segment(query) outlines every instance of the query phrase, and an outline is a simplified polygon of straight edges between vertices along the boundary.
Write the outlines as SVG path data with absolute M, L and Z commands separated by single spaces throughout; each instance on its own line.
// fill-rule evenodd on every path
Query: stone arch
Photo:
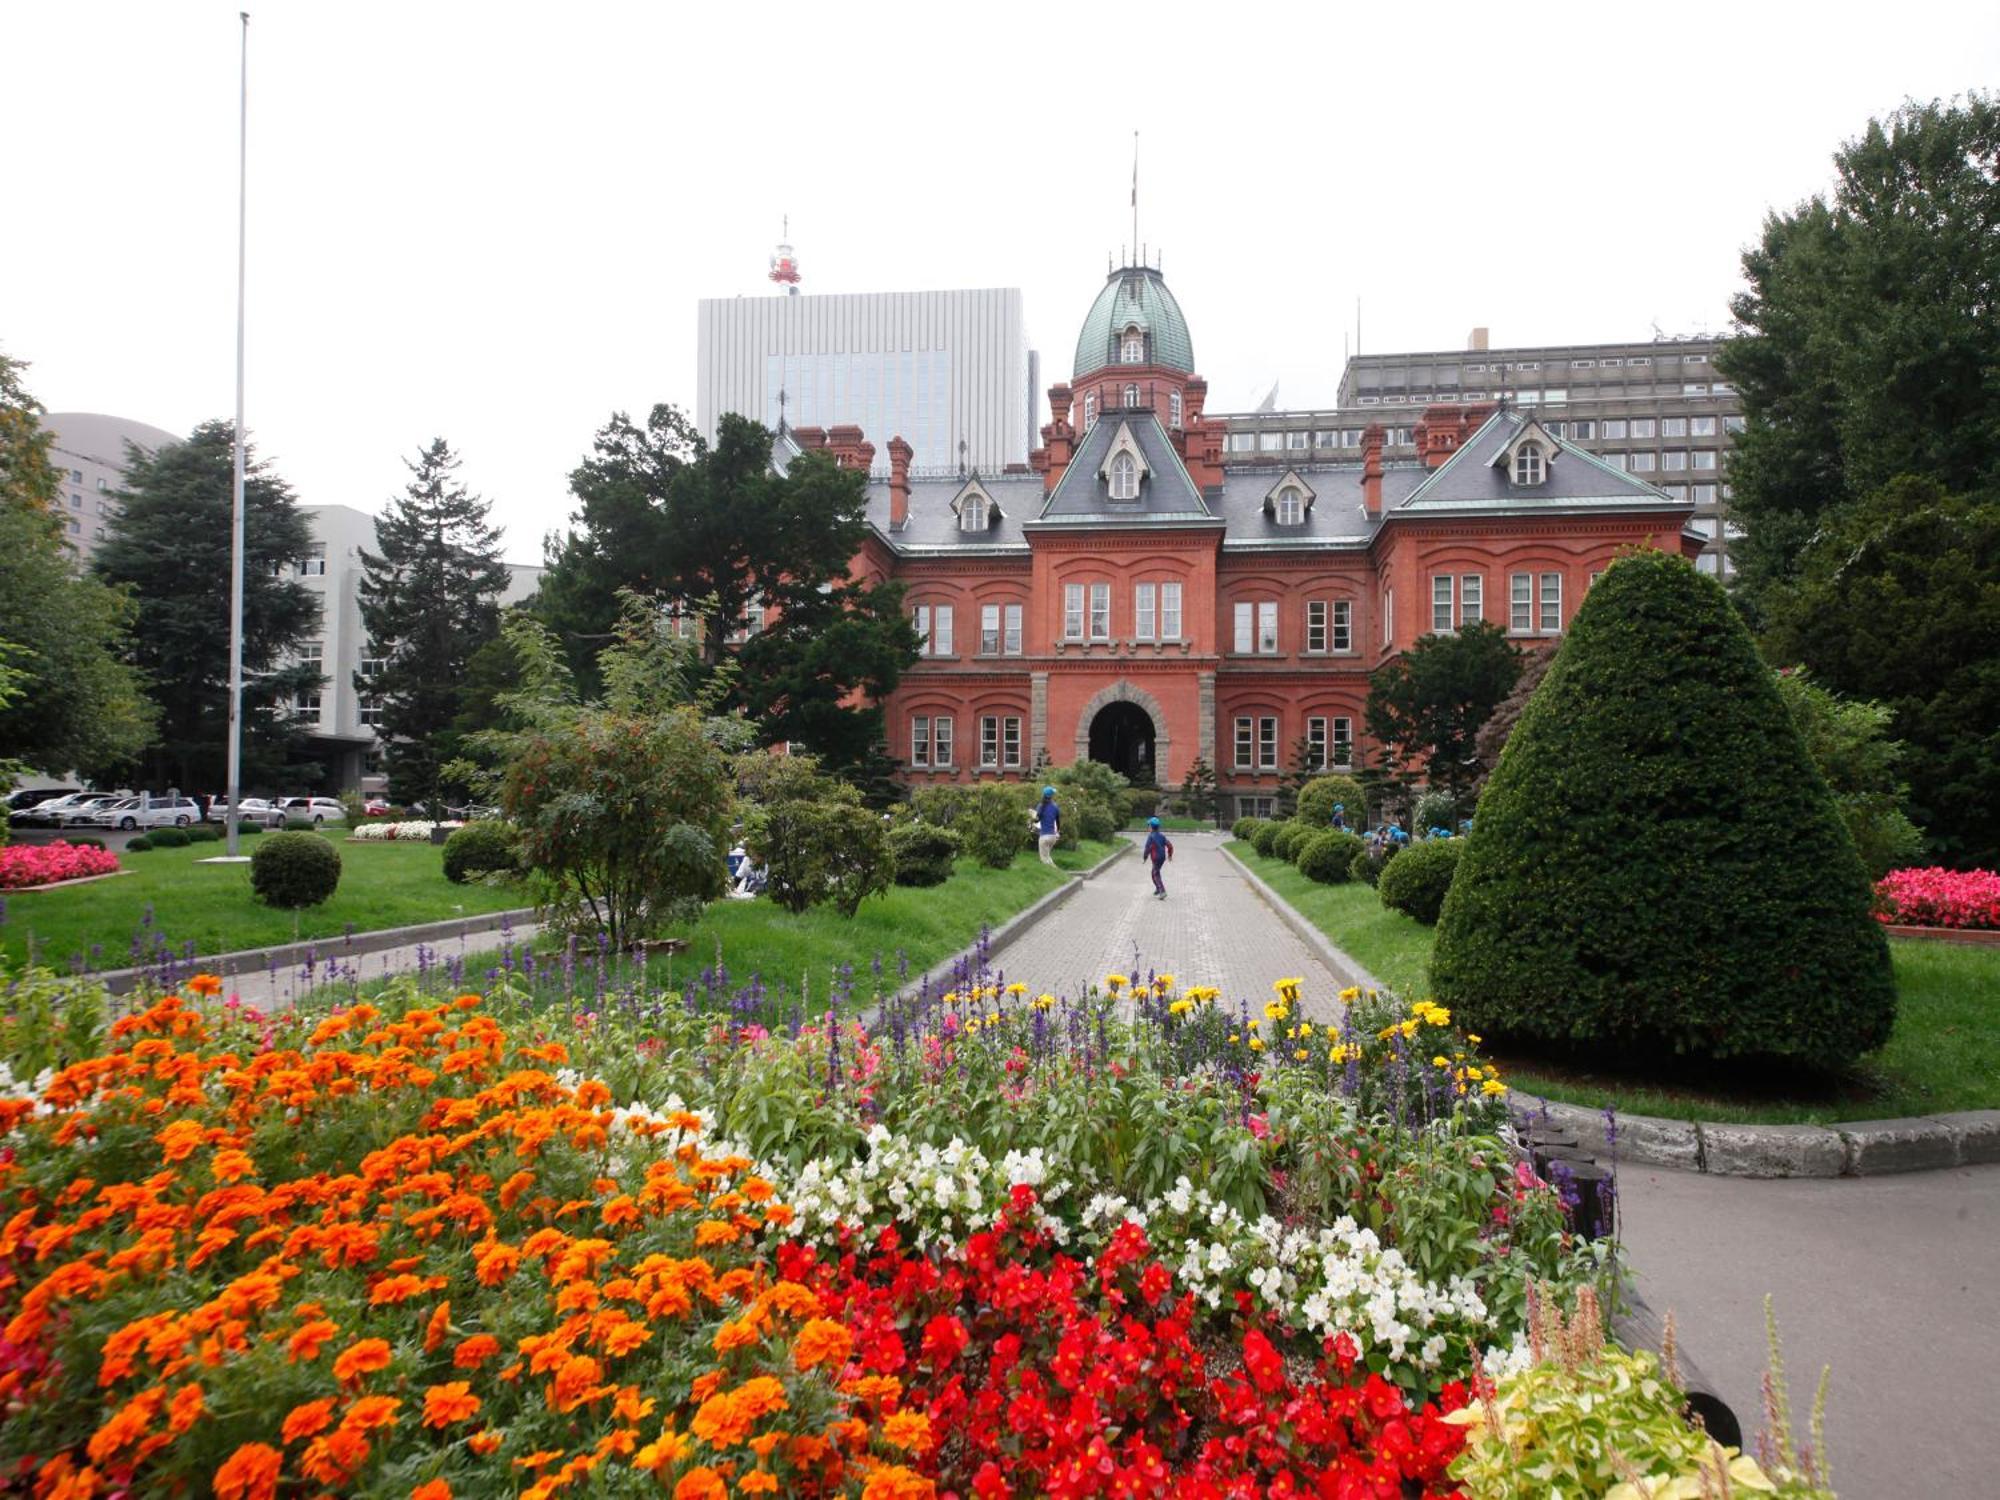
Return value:
M 1074 757 L 1078 763 L 1090 759 L 1091 727 L 1099 712 L 1112 703 L 1129 703 L 1145 712 L 1152 721 L 1154 732 L 1154 776 L 1159 785 L 1166 786 L 1171 744 L 1167 717 L 1159 702 L 1152 694 L 1122 678 L 1095 693 L 1080 712 L 1076 725 Z

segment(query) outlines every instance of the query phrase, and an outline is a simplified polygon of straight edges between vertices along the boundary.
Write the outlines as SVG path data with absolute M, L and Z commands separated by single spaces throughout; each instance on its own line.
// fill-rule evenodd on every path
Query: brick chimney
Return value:
M 913 448 L 899 436 L 892 437 L 888 445 L 891 467 L 889 486 L 890 496 L 889 528 L 892 533 L 903 532 L 908 522 L 910 491 L 910 466 L 913 455 Z
M 1045 492 L 1054 490 L 1074 452 L 1074 432 L 1069 420 L 1074 398 L 1072 388 L 1065 382 L 1050 387 L 1049 396 L 1052 420 L 1040 430 L 1045 446 L 1031 455 L 1031 463 L 1044 476 Z
M 823 427 L 795 427 L 790 429 L 791 435 L 802 451 L 809 452 L 823 450 L 827 445 L 827 432 Z
M 1365 512 L 1371 518 L 1379 518 L 1382 513 L 1382 454 L 1384 430 L 1380 424 L 1371 424 L 1364 430 L 1362 442 L 1362 495 Z
M 1208 389 L 1205 379 L 1198 375 L 1189 378 L 1184 387 L 1184 420 L 1190 426 L 1200 419 L 1203 413 Z
M 842 468 L 866 470 L 872 461 L 873 447 L 864 441 L 862 428 L 853 424 L 839 424 L 827 430 L 826 447 Z

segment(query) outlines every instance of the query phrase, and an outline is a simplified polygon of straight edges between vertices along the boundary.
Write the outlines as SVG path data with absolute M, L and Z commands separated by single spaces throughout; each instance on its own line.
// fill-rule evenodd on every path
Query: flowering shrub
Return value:
M 1877 884 L 1877 917 L 1888 923 L 1963 929 L 2000 930 L 2000 873 L 1985 870 L 1957 871 L 1936 867 L 1894 870 Z
M 113 873 L 119 869 L 118 857 L 107 850 L 58 840 L 44 845 L 0 845 L 0 889 L 28 887 Z
M 464 826 L 457 820 L 434 822 L 423 820 L 364 822 L 354 826 L 348 834 L 349 840 L 370 841 L 414 841 L 427 842 L 436 828 L 454 829 Z

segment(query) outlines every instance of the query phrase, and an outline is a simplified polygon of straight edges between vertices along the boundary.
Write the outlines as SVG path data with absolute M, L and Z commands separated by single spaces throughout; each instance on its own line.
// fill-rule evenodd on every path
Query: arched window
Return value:
M 1095 391 L 1090 391 L 1085 393 L 1083 406 L 1084 426 L 1087 432 L 1094 425 L 1097 413 L 1097 399 Z
M 1297 489 L 1287 486 L 1278 493 L 1276 505 L 1276 517 L 1278 524 L 1290 526 L 1302 524 L 1304 519 L 1303 498 Z
M 1139 487 L 1138 465 L 1130 453 L 1120 453 L 1114 457 L 1110 471 L 1110 499 L 1117 501 L 1131 501 L 1138 499 Z
M 963 505 L 960 520 L 961 530 L 969 532 L 985 531 L 989 526 L 989 510 L 985 498 L 975 494 L 967 497 Z
M 1135 384 L 1127 384 L 1124 388 L 1124 406 L 1128 409 L 1138 408 L 1139 403 L 1139 387 Z
M 1514 484 L 1521 485 L 1538 484 L 1543 481 L 1545 468 L 1542 450 L 1536 443 L 1522 444 L 1514 455 L 1512 476 Z
M 1144 362 L 1144 342 L 1143 337 L 1136 328 L 1128 328 L 1121 341 L 1120 361 L 1127 364 L 1138 364 Z

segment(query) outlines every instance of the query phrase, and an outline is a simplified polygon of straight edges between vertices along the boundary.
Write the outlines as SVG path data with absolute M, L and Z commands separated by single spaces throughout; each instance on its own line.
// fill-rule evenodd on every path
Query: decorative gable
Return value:
M 998 503 L 981 484 L 976 476 L 967 481 L 953 497 L 950 506 L 962 532 L 983 532 L 989 530 L 1002 518 L 1003 513 Z
M 1542 485 L 1548 477 L 1551 466 L 1562 445 L 1535 418 L 1526 418 L 1510 439 L 1499 447 L 1491 461 L 1491 466 L 1504 470 L 1511 485 L 1518 488 Z
M 1317 493 L 1294 469 L 1288 469 L 1264 496 L 1263 507 L 1265 514 L 1281 525 L 1303 525 L 1311 509 Z
M 1143 483 L 1150 472 L 1150 468 L 1128 422 L 1121 421 L 1099 468 L 1099 474 L 1106 483 L 1108 500 L 1117 503 L 1138 503 Z

